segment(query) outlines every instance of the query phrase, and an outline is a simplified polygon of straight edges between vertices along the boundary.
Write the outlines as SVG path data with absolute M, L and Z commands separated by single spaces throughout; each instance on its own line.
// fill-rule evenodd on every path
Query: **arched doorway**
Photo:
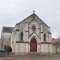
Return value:
M 32 38 L 30 44 L 30 52 L 37 52 L 37 42 L 35 38 Z

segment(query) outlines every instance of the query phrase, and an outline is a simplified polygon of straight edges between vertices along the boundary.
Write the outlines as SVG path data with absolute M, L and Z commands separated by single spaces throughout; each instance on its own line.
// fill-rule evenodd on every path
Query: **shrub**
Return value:
M 8 51 L 8 52 L 12 52 L 12 50 L 11 46 L 6 46 L 5 44 L 4 49 Z

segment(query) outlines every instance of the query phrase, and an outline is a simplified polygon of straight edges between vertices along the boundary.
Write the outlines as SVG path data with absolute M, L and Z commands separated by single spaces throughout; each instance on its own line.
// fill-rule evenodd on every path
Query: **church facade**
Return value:
M 37 53 L 35 54 L 52 54 L 53 53 L 51 39 L 52 41 L 52 35 L 50 29 L 50 27 L 46 24 L 34 13 L 28 17 L 20 22 L 16 24 L 15 28 L 14 26 L 12 32 L 10 32 L 12 34 L 8 35 L 10 36 L 8 39 L 10 38 L 9 42 L 10 40 L 10 45 L 12 48 L 12 52 L 13 52 L 17 55 L 24 55 L 33 53 L 33 54 Z M 3 36 L 2 34 L 2 38 L 3 40 Z M 8 43 L 4 44 L 5 45 Z M 8 32 L 6 32 L 8 33 L 10 33 Z M 5 34 L 4 36 L 6 36 Z M 5 33 L 5 32 L 4 31 L 4 33 Z M 4 46 L 3 45 L 3 47 L 4 47 Z

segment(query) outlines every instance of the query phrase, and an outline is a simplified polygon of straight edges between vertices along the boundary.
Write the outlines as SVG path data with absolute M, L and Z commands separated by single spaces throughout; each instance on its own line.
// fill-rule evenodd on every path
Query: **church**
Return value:
M 5 45 L 8 45 L 12 47 L 12 53 L 13 51 L 16 55 L 20 55 L 35 54 L 40 54 L 40 55 L 44 54 L 42 55 L 47 54 L 52 54 L 53 53 L 52 46 L 52 41 L 51 43 L 52 38 L 52 34 L 50 30 L 50 27 L 46 24 L 33 12 L 33 14 L 32 14 L 20 22 L 15 25 L 15 27 L 3 27 L 2 32 L 1 39 L 2 37 L 2 47 L 4 48 Z

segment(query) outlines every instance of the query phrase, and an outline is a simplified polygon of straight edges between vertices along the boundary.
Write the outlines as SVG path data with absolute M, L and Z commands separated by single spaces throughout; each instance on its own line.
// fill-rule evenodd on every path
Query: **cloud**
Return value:
M 19 22 L 31 14 L 32 14 L 32 11 L 35 10 L 35 12 L 45 23 L 51 27 L 51 32 L 52 30 L 53 37 L 57 37 L 58 36 L 60 31 L 59 27 L 60 23 L 59 24 L 60 20 L 60 0 L 0 0 L 0 31 L 1 33 L 2 26 L 15 26 L 15 24 Z

